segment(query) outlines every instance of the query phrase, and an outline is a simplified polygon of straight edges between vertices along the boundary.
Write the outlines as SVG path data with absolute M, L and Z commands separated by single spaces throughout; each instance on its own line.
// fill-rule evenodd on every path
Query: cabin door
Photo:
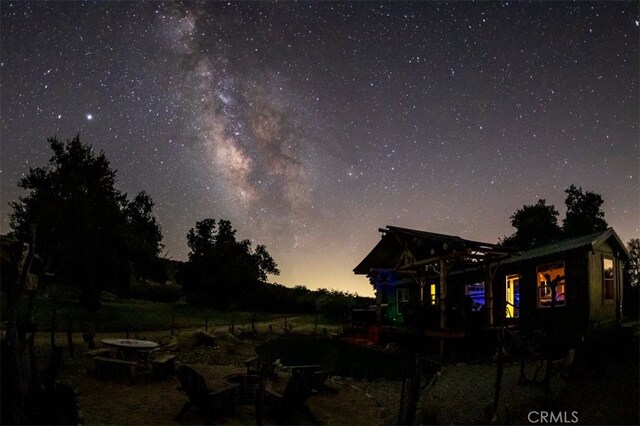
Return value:
M 519 303 L 520 299 L 519 290 L 519 275 L 510 275 L 506 277 L 506 287 L 505 285 L 506 295 L 505 299 L 506 301 L 506 318 L 519 318 Z

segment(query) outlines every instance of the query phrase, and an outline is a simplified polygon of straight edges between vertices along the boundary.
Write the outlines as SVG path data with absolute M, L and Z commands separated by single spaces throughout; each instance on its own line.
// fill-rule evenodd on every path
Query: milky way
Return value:
M 295 93 L 283 90 L 287 80 L 278 77 L 279 71 L 244 66 L 234 48 L 214 43 L 209 32 L 215 30 L 222 31 L 201 5 L 190 9 L 170 10 L 158 16 L 158 27 L 164 38 L 165 46 L 181 72 L 181 79 L 174 89 L 174 97 L 188 100 L 188 108 L 192 113 L 188 120 L 187 140 L 193 150 L 201 154 L 207 163 L 202 171 L 204 179 L 220 179 L 224 184 L 215 186 L 222 190 L 220 196 L 251 221 L 250 227 L 273 241 L 292 239 L 290 235 L 300 222 L 306 221 L 311 199 L 311 189 L 306 141 L 304 135 L 305 125 Z
M 44 165 L 50 156 L 46 137 L 72 138 L 79 131 L 81 140 L 104 152 L 118 171 L 118 187 L 131 195 L 144 189 L 154 198 L 169 258 L 186 259 L 186 233 L 197 221 L 208 217 L 230 219 L 241 237 L 266 246 L 283 271 L 277 282 L 371 293 L 370 285 L 350 271 L 379 239 L 377 228 L 393 224 L 492 242 L 513 232 L 508 217 L 518 208 L 544 197 L 563 213 L 564 189 L 572 183 L 603 195 L 606 219 L 625 240 L 640 236 L 639 131 L 639 11 L 637 2 L 479 2 L 347 2 L 202 2 L 18 2 L 1 4 L 1 232 L 8 232 L 7 203 L 18 196 L 17 181 L 31 167 Z

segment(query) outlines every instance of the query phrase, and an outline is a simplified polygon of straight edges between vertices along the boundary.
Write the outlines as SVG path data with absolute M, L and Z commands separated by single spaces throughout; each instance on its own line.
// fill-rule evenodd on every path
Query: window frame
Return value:
M 406 306 L 409 302 L 409 288 L 407 287 L 398 287 L 400 288 L 396 288 L 396 309 L 397 315 L 402 316 L 403 312 L 401 306 Z M 403 299 L 400 295 L 404 295 Z
M 543 303 L 542 290 L 544 290 L 544 295 L 550 298 L 551 292 L 551 287 L 547 284 L 542 284 L 542 282 L 546 283 L 546 280 L 542 280 L 540 279 L 542 272 L 555 269 L 562 269 L 562 276 L 565 277 L 558 284 L 556 290 L 556 302 L 554 307 L 565 307 L 567 302 L 566 291 L 566 266 L 564 261 L 555 261 L 536 266 L 536 296 L 537 308 L 542 309 L 550 308 L 552 303 Z M 562 301 L 557 300 L 560 288 L 562 291 Z
M 505 318 L 510 319 L 518 319 L 520 316 L 520 304 L 519 297 L 516 299 L 515 295 L 516 291 L 516 286 L 519 288 L 517 292 L 519 296 L 520 291 L 519 290 L 520 278 L 521 278 L 520 274 L 510 274 L 505 276 L 505 300 L 507 299 L 507 295 L 508 285 L 509 282 L 514 282 L 513 286 L 514 290 L 514 294 L 513 315 L 509 317 L 508 311 L 509 313 L 508 305 L 505 314 Z
M 473 302 L 472 309 L 473 312 L 479 312 L 484 309 L 486 309 L 486 285 L 484 281 L 477 281 L 479 282 L 466 283 L 464 286 L 465 297 L 471 297 Z M 477 302 L 478 298 L 473 298 L 473 293 L 476 293 L 481 291 L 482 295 L 481 299 L 482 303 Z
M 396 289 L 396 299 L 397 303 L 405 303 L 409 302 L 409 289 L 406 287 L 401 287 Z M 405 297 L 401 297 L 402 294 Z
M 603 255 L 601 264 L 602 266 L 602 296 L 603 304 L 608 303 L 614 303 L 616 294 L 616 263 L 614 258 L 610 256 Z M 605 262 L 610 260 L 611 264 L 611 278 L 606 277 L 607 271 L 605 268 Z M 607 297 L 607 282 L 611 282 L 610 293 L 610 297 Z

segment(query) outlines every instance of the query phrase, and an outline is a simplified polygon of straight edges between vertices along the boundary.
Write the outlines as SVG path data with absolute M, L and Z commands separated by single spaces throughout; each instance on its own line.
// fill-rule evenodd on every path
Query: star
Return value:
M 90 2 L 74 8 L 64 2 L 15 2 L 0 8 L 2 27 L 0 74 L 8 82 L 0 98 L 0 128 L 18 142 L 3 144 L 0 169 L 6 179 L 0 179 L 1 206 L 20 197 L 17 180 L 31 165 L 44 166 L 50 155 L 42 141 L 55 135 L 64 140 L 80 132 L 81 140 L 103 151 L 118 172 L 118 189 L 133 193 L 144 190 L 153 197 L 167 250 L 178 260 L 187 260 L 186 231 L 202 218 L 229 219 L 240 236 L 265 244 L 283 272 L 277 279 L 280 284 L 328 287 L 370 294 L 371 284 L 350 272 L 370 248 L 379 226 L 396 225 L 490 242 L 512 233 L 509 217 L 518 207 L 547 197 L 559 209 L 564 203 L 562 188 L 575 184 L 604 196 L 608 222 L 625 241 L 639 236 L 638 123 L 639 18 L 635 2 L 541 2 L 532 8 L 521 2 L 403 2 Z M 10 232 L 8 215 L 2 213 L 0 233 Z

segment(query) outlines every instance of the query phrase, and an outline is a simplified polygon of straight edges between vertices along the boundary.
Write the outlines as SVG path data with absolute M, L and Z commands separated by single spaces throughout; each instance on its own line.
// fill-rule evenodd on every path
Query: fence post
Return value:
M 71 310 L 68 320 L 67 329 L 67 338 L 69 354 L 72 358 L 74 355 L 74 348 L 72 334 L 73 309 L 72 307 Z

